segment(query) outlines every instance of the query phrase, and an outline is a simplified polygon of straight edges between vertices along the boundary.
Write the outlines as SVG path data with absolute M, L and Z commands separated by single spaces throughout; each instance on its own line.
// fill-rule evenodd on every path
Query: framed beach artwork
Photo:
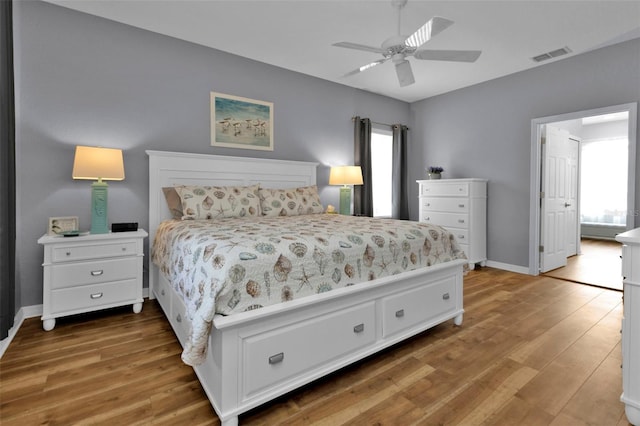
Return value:
M 213 92 L 211 92 L 211 146 L 273 151 L 274 147 L 273 132 L 273 103 Z

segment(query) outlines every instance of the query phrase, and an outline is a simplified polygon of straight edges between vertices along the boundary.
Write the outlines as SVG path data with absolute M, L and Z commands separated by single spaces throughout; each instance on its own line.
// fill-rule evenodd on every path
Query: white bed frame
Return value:
M 463 267 L 465 259 L 450 262 L 284 303 L 230 316 L 215 316 L 205 362 L 194 369 L 223 426 L 238 425 L 238 415 L 314 380 L 450 319 L 458 326 L 463 322 Z M 150 247 L 160 221 L 171 218 L 161 188 L 178 184 L 245 185 L 260 183 L 263 187 L 286 188 L 316 184 L 316 163 L 156 151 L 147 151 L 149 157 Z M 190 327 L 184 304 L 155 265 L 150 261 L 149 298 L 157 298 L 183 346 Z

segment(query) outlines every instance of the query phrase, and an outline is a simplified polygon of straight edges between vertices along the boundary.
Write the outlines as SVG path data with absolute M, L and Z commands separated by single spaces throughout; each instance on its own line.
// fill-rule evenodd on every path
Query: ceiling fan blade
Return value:
M 378 47 L 374 47 L 355 43 L 347 42 L 340 42 L 332 44 L 333 46 L 346 48 L 377 53 L 384 54 L 386 50 Z
M 448 61 L 457 62 L 475 62 L 481 54 L 481 51 L 473 50 L 419 50 L 414 53 L 414 58 L 422 60 Z
M 362 66 L 350 72 L 346 73 L 343 77 L 346 77 L 360 73 L 385 62 L 389 59 L 386 58 L 385 59 L 381 59 Z
M 403 60 L 395 63 L 396 72 L 400 86 L 403 87 L 413 84 L 415 81 L 409 61 Z
M 444 18 L 436 16 L 429 20 L 425 24 L 406 39 L 404 43 L 407 46 L 417 48 L 419 47 L 444 30 L 454 23 L 454 21 Z

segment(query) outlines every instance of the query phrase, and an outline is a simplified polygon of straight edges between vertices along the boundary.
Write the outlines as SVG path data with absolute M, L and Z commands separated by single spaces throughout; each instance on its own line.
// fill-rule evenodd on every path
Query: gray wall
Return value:
M 384 123 L 409 123 L 409 107 L 406 103 L 300 74 L 45 3 L 31 1 L 14 3 L 16 65 L 18 200 L 17 246 L 18 270 L 17 307 L 42 303 L 42 248 L 35 242 L 46 231 L 48 216 L 79 216 L 81 229 L 89 229 L 90 181 L 72 181 L 71 174 L 75 145 L 99 145 L 124 149 L 126 180 L 109 184 L 109 222 L 138 221 L 141 227 L 148 228 L 148 165 L 145 150 L 150 149 L 311 161 L 319 162 L 318 177 L 323 203 L 338 204 L 338 187 L 327 187 L 329 165 L 353 164 L 353 138 L 351 117 L 359 114 Z M 216 91 L 274 103 L 275 151 L 269 152 L 216 148 L 210 147 L 209 126 L 209 91 Z
M 476 177 L 489 179 L 488 192 L 488 260 L 528 268 L 530 156 L 531 143 L 530 139 L 532 119 L 640 101 L 640 39 L 604 48 L 415 103 L 411 105 L 412 140 L 421 140 L 422 144 L 413 145 L 409 165 L 412 181 L 424 177 L 424 167 L 430 165 L 442 165 L 445 170 L 444 177 Z M 418 218 L 418 209 L 416 197 L 410 197 L 411 218 Z M 636 213 L 640 202 L 640 194 L 636 194 Z

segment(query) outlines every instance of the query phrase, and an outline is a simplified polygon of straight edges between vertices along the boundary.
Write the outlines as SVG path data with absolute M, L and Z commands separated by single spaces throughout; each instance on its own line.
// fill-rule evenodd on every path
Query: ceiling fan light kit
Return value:
M 455 22 L 441 17 L 433 17 L 412 34 L 408 36 L 401 35 L 401 10 L 406 4 L 408 0 L 392 0 L 392 4 L 397 10 L 398 25 L 396 35 L 389 38 L 382 43 L 381 48 L 348 42 L 333 43 L 333 46 L 358 50 L 381 54 L 383 58 L 362 66 L 345 74 L 344 77 L 351 76 L 367 70 L 390 60 L 394 63 L 399 83 L 402 88 L 415 82 L 410 62 L 406 58 L 413 56 L 419 60 L 428 60 L 458 62 L 475 62 L 479 57 L 482 51 L 472 50 L 426 50 L 420 48 L 435 36 L 446 29 Z

